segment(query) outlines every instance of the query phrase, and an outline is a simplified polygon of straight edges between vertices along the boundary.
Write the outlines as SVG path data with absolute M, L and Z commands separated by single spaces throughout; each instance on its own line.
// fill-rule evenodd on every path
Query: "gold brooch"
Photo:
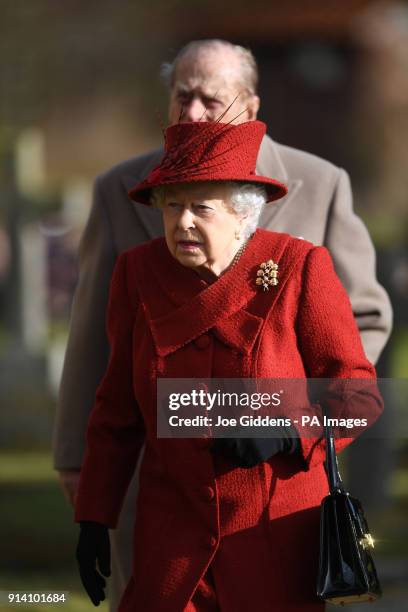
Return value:
M 365 533 L 363 538 L 359 540 L 360 545 L 364 548 L 362 549 L 366 549 L 369 547 L 374 548 L 374 540 L 370 533 Z
M 278 278 L 277 280 L 278 272 L 278 264 L 274 262 L 271 259 L 266 262 L 261 263 L 259 270 L 257 272 L 256 284 L 262 287 L 264 291 L 268 291 L 270 286 L 274 286 L 278 284 Z

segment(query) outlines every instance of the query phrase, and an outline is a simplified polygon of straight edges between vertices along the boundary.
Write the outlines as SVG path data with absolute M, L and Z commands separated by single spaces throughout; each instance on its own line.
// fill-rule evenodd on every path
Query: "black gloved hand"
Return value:
M 105 600 L 104 588 L 106 587 L 106 581 L 96 569 L 96 562 L 98 562 L 100 572 L 106 577 L 110 576 L 110 544 L 108 530 L 106 526 L 96 522 L 88 521 L 82 521 L 80 524 L 80 533 L 76 552 L 76 556 L 79 566 L 80 577 L 84 587 L 94 605 L 98 606 L 101 601 Z
M 260 463 L 266 461 L 278 453 L 287 453 L 292 454 L 300 449 L 300 444 L 297 432 L 295 428 L 291 426 L 289 427 L 279 427 L 280 438 L 220 438 L 214 439 L 211 449 L 214 453 L 222 455 L 232 461 L 237 467 L 246 468 L 251 468 Z

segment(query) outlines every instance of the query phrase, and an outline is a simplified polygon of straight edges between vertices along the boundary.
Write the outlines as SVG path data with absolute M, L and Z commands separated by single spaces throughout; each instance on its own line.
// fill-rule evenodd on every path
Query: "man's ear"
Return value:
M 255 95 L 251 95 L 250 97 L 249 95 L 248 101 L 246 105 L 247 109 L 248 121 L 256 120 L 260 105 L 260 100 L 259 96 Z

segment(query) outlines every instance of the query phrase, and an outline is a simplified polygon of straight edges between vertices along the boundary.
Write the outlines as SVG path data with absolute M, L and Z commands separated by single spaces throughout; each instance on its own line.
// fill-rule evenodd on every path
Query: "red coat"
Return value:
M 347 296 L 336 275 L 327 250 L 285 235 L 258 230 L 238 263 L 210 286 L 170 256 L 163 238 L 132 249 L 119 257 L 112 280 L 108 316 L 111 356 L 107 372 L 99 388 L 88 428 L 87 445 L 76 509 L 76 520 L 92 520 L 114 527 L 146 433 L 146 448 L 142 465 L 135 526 L 133 575 L 118 610 L 122 612 L 183 612 L 201 576 L 211 564 L 221 612 L 315 611 L 324 609 L 314 596 L 318 557 L 319 505 L 328 488 L 322 463 L 324 451 L 321 441 L 302 440 L 303 457 L 279 455 L 251 470 L 235 469 L 221 459 L 214 460 L 206 440 L 156 439 L 156 377 L 211 378 L 257 377 L 272 378 L 335 377 L 348 378 L 375 378 L 375 370 L 365 357 Z M 263 293 L 254 282 L 260 263 L 270 258 L 279 263 L 279 284 Z M 379 404 L 370 396 L 373 411 L 379 410 Z

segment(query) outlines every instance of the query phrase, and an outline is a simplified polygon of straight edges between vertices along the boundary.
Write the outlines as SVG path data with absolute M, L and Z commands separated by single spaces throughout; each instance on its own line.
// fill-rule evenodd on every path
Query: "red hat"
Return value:
M 216 122 L 185 122 L 174 124 L 165 130 L 165 154 L 160 164 L 151 171 L 147 178 L 129 191 L 130 199 L 149 205 L 151 188 L 164 185 L 210 181 L 233 181 L 256 184 L 265 187 L 267 194 L 267 202 L 271 202 L 280 198 L 287 194 L 287 187 L 283 183 L 268 177 L 256 175 L 256 163 L 261 141 L 266 132 L 266 125 L 259 120 L 236 124 Z

